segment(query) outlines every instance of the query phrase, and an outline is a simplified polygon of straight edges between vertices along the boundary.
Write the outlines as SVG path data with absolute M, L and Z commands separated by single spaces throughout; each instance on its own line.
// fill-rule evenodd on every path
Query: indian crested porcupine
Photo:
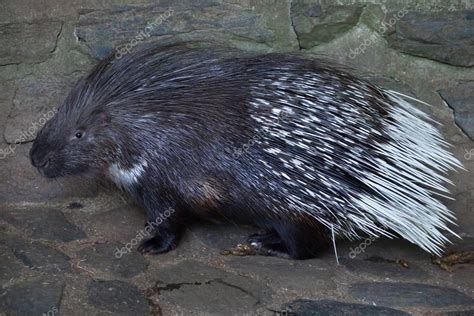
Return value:
M 153 226 L 152 237 L 140 244 L 141 253 L 164 253 L 176 247 L 188 222 L 194 219 L 218 216 L 234 221 L 254 224 L 264 231 L 249 238 L 251 244 L 270 253 L 299 259 L 314 257 L 331 241 L 331 235 L 353 238 L 365 236 L 399 236 L 434 254 L 440 254 L 447 239 L 442 233 L 452 232 L 446 225 L 453 222 L 455 216 L 434 197 L 446 193 L 447 172 L 462 165 L 447 151 L 447 144 L 431 119 L 414 105 L 417 101 L 393 91 L 380 88 L 320 59 L 308 59 L 297 55 L 273 53 L 260 55 L 223 49 L 180 44 L 161 47 L 146 46 L 118 59 L 112 55 L 97 65 L 88 76 L 80 80 L 53 117 L 38 134 L 30 151 L 31 162 L 45 176 L 51 178 L 91 171 L 110 179 L 145 207 L 147 223 L 152 223 L 171 207 L 174 211 L 161 224 Z

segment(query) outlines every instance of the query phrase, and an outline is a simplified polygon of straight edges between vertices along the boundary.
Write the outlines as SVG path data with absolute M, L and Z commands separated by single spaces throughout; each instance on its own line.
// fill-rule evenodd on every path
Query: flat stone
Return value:
M 358 259 L 359 260 L 370 261 L 370 257 L 379 257 L 392 260 L 401 260 L 406 261 L 410 264 L 415 262 L 418 263 L 430 261 L 430 255 L 419 247 L 403 239 L 393 239 L 382 237 L 381 238 L 373 239 L 369 238 L 351 242 L 346 240 L 339 242 L 337 246 L 340 258 L 350 260 Z
M 474 181 L 472 181 L 472 170 L 474 170 L 474 143 L 470 144 L 469 143 L 454 150 L 458 152 L 457 156 L 468 171 L 464 172 L 464 171 L 459 172 L 453 180 L 457 182 L 457 191 L 454 195 L 456 200 L 452 201 L 446 202 L 448 209 L 452 210 L 455 215 L 456 213 L 457 220 L 457 224 L 459 228 L 455 227 L 454 231 L 463 235 L 474 237 L 474 216 L 471 215 L 474 214 Z M 457 238 L 450 238 L 454 243 Z
M 242 314 L 251 312 L 255 310 L 259 303 L 258 298 L 244 289 L 232 285 L 219 280 L 202 283 L 195 283 L 175 285 L 165 288 L 158 287 L 161 295 L 165 297 L 164 301 L 171 305 L 178 305 L 180 309 L 185 310 L 189 312 L 193 311 L 206 314 L 217 314 L 223 311 L 232 314 Z
M 382 9 L 381 5 L 377 4 L 368 3 L 364 3 L 363 11 L 359 19 L 359 22 L 364 24 L 372 30 L 380 34 L 386 31 L 381 21 L 383 21 L 387 19 L 386 15 Z
M 128 204 L 113 208 L 109 211 L 90 214 L 73 214 L 74 220 L 87 226 L 89 230 L 99 233 L 102 237 L 108 240 L 113 240 L 125 244 L 136 238 L 138 233 L 144 228 L 145 217 L 144 210 Z M 118 192 L 110 198 L 120 199 L 119 194 L 124 194 Z M 136 245 L 135 245 L 131 251 L 136 251 Z
M 471 263 L 462 264 L 458 264 L 453 266 L 452 265 L 453 271 L 451 274 L 451 278 L 452 282 L 458 286 L 463 287 L 468 290 L 473 290 L 474 288 L 474 265 L 471 261 Z M 472 252 L 472 247 L 471 250 Z
M 18 22 L 35 22 L 46 20 L 68 20 L 75 19 L 79 10 L 103 9 L 111 6 L 121 1 L 109 1 L 99 2 L 92 0 L 81 0 L 70 2 L 66 5 L 55 0 L 45 0 L 41 2 L 31 1 L 25 1 L 19 2 L 15 0 L 2 0 L 2 9 L 0 12 L 0 24 L 8 24 Z M 133 4 L 144 3 L 149 3 L 151 0 L 135 0 Z
M 27 210 L 11 210 L 0 212 L 0 219 L 9 223 L 19 229 L 25 230 L 31 237 L 39 239 L 54 240 L 65 242 L 86 238 L 86 234 L 81 229 L 69 222 L 61 211 L 56 209 L 29 209 Z
M 104 243 L 91 246 L 81 250 L 77 255 L 82 259 L 86 259 L 81 263 L 84 265 L 103 272 L 126 278 L 129 278 L 137 275 L 143 272 L 147 269 L 148 263 L 141 254 L 137 252 L 133 247 L 129 253 L 127 248 L 125 248 L 123 244 L 115 243 Z
M 362 259 L 349 259 L 341 258 L 340 263 L 346 267 L 351 272 L 368 274 L 387 279 L 416 279 L 421 281 L 426 279 L 430 276 L 414 263 L 407 261 L 408 267 L 404 267 L 398 263 L 396 258 L 389 258 L 389 259 L 379 256 L 372 256 Z
M 0 304 L 0 311 L 1 311 L 8 315 L 40 315 L 47 314 L 48 312 L 56 314 L 59 312 L 61 298 L 64 286 L 64 282 L 58 279 L 54 279 L 50 277 L 46 277 L 15 284 L 2 290 Z
M 449 90 L 445 90 L 443 89 L 438 91 L 443 99 L 454 112 L 454 118 L 457 125 L 471 140 L 474 140 L 474 107 L 473 103 L 474 97 L 474 81 L 469 82 L 460 82 L 453 88 Z M 474 157 L 474 149 L 472 155 Z M 474 29 L 473 31 L 473 37 L 474 35 Z M 470 154 L 469 149 L 468 152 Z
M 38 72 L 33 75 L 30 75 L 16 81 L 17 90 L 7 119 L 4 134 L 5 140 L 10 144 L 16 144 L 29 142 L 35 139 L 37 134 L 45 124 L 49 120 L 53 117 L 57 109 L 71 89 L 78 78 L 77 74 L 68 76 L 56 74 L 49 72 Z
M 13 237 L 9 237 L 1 242 L 5 243 L 11 250 L 16 258 L 22 262 L 27 267 L 31 269 L 54 274 L 67 272 L 71 272 L 70 258 L 68 256 L 52 247 L 36 242 L 29 242 Z
M 408 54 L 424 57 L 444 63 L 459 66 L 474 66 L 474 10 L 464 10 L 466 11 L 444 12 L 431 12 L 411 11 L 404 15 L 396 24 L 395 31 L 391 33 L 387 36 L 389 46 Z
M 156 41 L 163 42 L 162 37 L 174 41 L 190 40 L 225 41 L 235 40 L 248 41 L 270 45 L 277 42 L 277 35 L 282 35 L 281 42 L 287 41 L 289 29 L 284 15 L 288 13 L 286 3 L 275 3 L 270 10 L 265 6 L 255 3 L 253 7 L 225 2 L 220 4 L 204 1 L 187 1 L 174 4 L 170 7 L 167 3 L 161 3 L 149 5 L 119 6 L 109 9 L 94 11 L 88 11 L 81 14 L 75 29 L 76 36 L 90 48 L 91 55 L 99 59 L 104 57 L 112 51 L 119 51 L 128 45 L 128 49 L 132 50 L 134 46 L 142 42 Z M 275 23 L 282 14 L 282 24 Z
M 470 309 L 472 310 L 458 311 L 453 311 L 445 312 L 438 314 L 441 316 L 470 316 L 474 315 L 474 309 Z
M 56 41 L 62 26 L 61 22 L 44 21 L 41 23 L 17 23 L 2 25 L 0 29 L 0 65 L 20 63 L 38 63 L 44 61 L 50 57 L 56 46 Z
M 9 247 L 0 244 L 0 283 L 3 284 L 7 282 L 20 276 L 22 271 L 20 267 L 21 263 L 16 257 Z
M 444 307 L 456 305 L 474 305 L 474 300 L 465 294 L 457 290 L 450 288 L 414 283 L 392 283 L 386 282 L 372 283 L 357 283 L 349 287 L 349 292 L 355 299 L 380 306 L 399 307 Z
M 11 109 L 13 105 L 13 99 L 15 94 L 16 86 L 14 82 L 10 81 L 2 80 L 2 84 L 0 86 L 0 109 L 1 113 L 10 113 Z M 0 159 L 4 159 L 6 154 L 6 147 L 5 140 L 0 138 Z M 2 130 L 5 125 L 7 120 L 7 115 L 0 115 L 0 125 L 2 128 Z
M 375 315 L 394 316 L 411 315 L 402 311 L 390 308 L 370 305 L 347 303 L 329 300 L 321 300 L 317 301 L 309 300 L 297 300 L 284 304 L 281 311 L 282 315 L 326 315 L 330 316 L 347 315 L 351 315 L 355 316 L 360 315 Z
M 300 47 L 306 49 L 328 42 L 338 37 L 349 30 L 356 25 L 363 10 L 363 7 L 359 5 L 349 6 L 323 6 L 318 3 L 314 3 L 300 1 L 292 2 L 291 9 L 291 18 L 294 29 L 299 41 Z
M 51 180 L 44 178 L 30 163 L 28 153 L 32 143 L 22 145 L 11 145 L 8 147 L 9 154 L 5 156 L 0 156 L 0 162 L 3 166 L 0 169 L 0 195 L 0 204 L 4 203 L 13 204 L 17 203 L 21 204 L 31 202 L 35 203 L 44 202 L 58 201 L 74 197 L 92 197 L 97 196 L 98 191 L 96 182 L 91 180 L 85 180 L 84 177 L 74 176 Z M 9 147 L 13 148 L 13 154 Z
M 336 284 L 334 278 L 338 270 L 335 266 L 335 259 L 333 255 L 328 253 L 321 259 L 313 259 L 301 261 L 295 260 L 290 260 L 273 257 L 257 256 L 247 256 L 243 257 L 233 256 L 228 256 L 226 262 L 228 266 L 240 274 L 250 276 L 255 279 L 272 285 L 272 287 L 294 292 L 304 292 L 317 293 L 323 291 L 332 291 L 336 289 Z
M 148 299 L 158 301 L 164 314 L 177 312 L 184 313 L 212 314 L 226 312 L 232 314 L 252 313 L 263 304 L 271 299 L 272 291 L 264 285 L 256 282 L 251 279 L 208 266 L 195 261 L 185 261 L 176 265 L 158 269 L 154 273 L 158 278 L 156 285 L 148 290 Z
M 128 283 L 121 281 L 114 280 L 112 281 L 93 281 L 89 283 L 87 291 L 88 302 L 93 306 L 104 311 L 115 313 L 122 315 L 149 315 L 149 308 L 145 299 L 136 287 Z

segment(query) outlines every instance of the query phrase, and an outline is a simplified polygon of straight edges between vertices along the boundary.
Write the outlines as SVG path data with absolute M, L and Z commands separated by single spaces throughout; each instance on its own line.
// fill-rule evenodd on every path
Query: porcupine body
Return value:
M 448 151 L 440 133 L 428 116 L 416 108 L 416 102 L 395 92 L 382 89 L 321 60 L 276 53 L 259 55 L 222 49 L 192 48 L 186 44 L 162 47 L 146 47 L 117 59 L 112 56 L 98 64 L 89 75 L 77 84 L 53 118 L 38 135 L 31 150 L 31 161 L 47 178 L 90 171 L 104 174 L 145 206 L 147 223 L 152 223 L 171 207 L 174 211 L 153 231 L 153 236 L 138 248 L 145 253 L 163 253 L 176 247 L 190 219 L 220 216 L 233 221 L 253 224 L 263 229 L 264 233 L 251 236 L 249 241 L 273 254 L 299 259 L 312 257 L 320 253 L 329 242 L 332 230 L 338 236 L 353 238 L 364 236 L 401 236 L 431 253 L 439 254 L 447 239 L 443 234 L 450 231 L 446 224 L 455 220 L 453 215 L 435 196 L 446 193 L 446 172 L 461 165 Z

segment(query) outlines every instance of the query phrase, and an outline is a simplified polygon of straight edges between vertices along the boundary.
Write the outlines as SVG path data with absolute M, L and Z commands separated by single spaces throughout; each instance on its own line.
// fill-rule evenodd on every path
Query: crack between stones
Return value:
M 17 62 L 15 63 L 16 62 L 12 63 L 0 64 L 0 67 L 7 66 L 17 66 L 23 64 L 22 62 Z
M 208 285 L 213 283 L 217 283 L 236 289 L 245 294 L 255 299 L 256 301 L 254 305 L 260 305 L 261 303 L 260 299 L 256 295 L 249 291 L 236 285 L 227 282 L 221 279 L 212 279 L 207 281 L 199 282 L 193 282 L 171 283 L 167 283 L 160 286 L 156 283 L 154 287 L 149 288 L 145 291 L 146 297 L 153 309 L 158 308 L 157 315 L 161 315 L 161 309 L 157 303 L 153 302 L 152 297 L 156 294 L 161 296 L 162 291 L 173 291 L 179 289 L 183 286 L 187 285 L 194 286 Z
M 4 122 L 3 127 L 2 136 L 4 141 L 7 145 L 11 145 L 13 143 L 8 142 L 5 136 L 6 129 L 8 120 L 10 117 L 14 108 L 14 101 L 18 92 L 19 88 L 17 86 L 14 91 L 13 95 L 10 101 L 11 106 L 10 107 L 7 117 Z
M 225 280 L 218 279 L 214 279 L 216 280 L 209 281 L 209 284 L 213 282 L 219 283 L 236 289 L 256 299 L 256 305 L 259 305 L 260 303 L 260 302 L 259 298 L 249 291 L 246 290 L 240 287 L 224 281 Z
M 288 11 L 291 27 L 296 37 L 296 38 L 298 45 L 298 50 L 302 50 L 302 48 L 299 36 L 297 32 L 296 31 L 295 26 L 293 21 L 292 12 L 292 11 L 294 0 L 291 0 L 289 3 L 289 13 Z
M 449 108 L 450 109 L 452 110 L 452 119 L 455 125 L 462 134 L 472 141 L 474 141 L 474 139 L 469 136 L 464 130 L 456 121 L 455 116 L 456 110 L 450 105 L 448 101 L 444 98 L 443 97 L 439 91 L 435 91 L 438 95 Z
M 49 52 L 50 54 L 54 53 L 58 46 L 58 44 L 59 38 L 62 33 L 64 24 L 64 21 L 56 21 L 52 20 L 51 22 L 60 22 L 60 28 L 55 40 L 55 44 L 52 50 Z M 0 67 L 9 66 L 18 66 L 26 63 L 22 62 L 12 62 L 14 63 L 10 63 L 0 64 Z M 46 59 L 40 61 L 35 63 L 31 63 L 32 65 L 36 65 L 41 64 L 52 58 L 53 57 L 46 57 Z M 29 22 L 21 22 L 21 24 L 28 24 L 32 25 L 34 24 L 38 24 L 37 22 L 33 22 L 27 23 Z M 18 24 L 20 23 L 11 23 L 7 24 L 3 24 L 2 26 L 9 25 Z
M 50 52 L 50 54 L 53 54 L 56 50 L 58 46 L 58 43 L 60 39 L 60 37 L 62 33 L 64 25 L 64 23 L 62 20 L 61 23 L 59 31 L 56 37 L 55 44 L 53 48 Z

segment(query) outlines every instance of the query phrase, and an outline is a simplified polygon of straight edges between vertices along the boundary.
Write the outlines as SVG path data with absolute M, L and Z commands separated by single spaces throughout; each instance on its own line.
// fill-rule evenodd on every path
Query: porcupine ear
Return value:
M 95 110 L 93 113 L 94 116 L 97 117 L 97 125 L 100 126 L 106 126 L 110 124 L 111 122 L 111 118 L 109 114 L 102 110 Z
M 100 124 L 104 126 L 107 125 L 109 125 L 111 122 L 111 117 L 108 113 L 104 112 L 101 112 L 100 115 Z

